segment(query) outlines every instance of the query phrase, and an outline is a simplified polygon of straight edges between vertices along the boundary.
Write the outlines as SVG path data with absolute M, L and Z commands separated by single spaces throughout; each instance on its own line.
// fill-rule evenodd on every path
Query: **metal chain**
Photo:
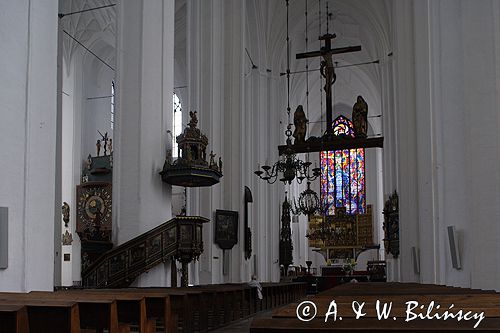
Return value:
M 290 48 L 289 25 L 289 0 L 286 0 L 286 29 L 287 37 L 286 35 L 287 53 L 287 71 L 286 69 L 287 77 L 287 108 L 288 122 L 287 129 L 285 133 L 287 137 L 287 143 L 291 136 L 292 135 L 291 126 L 290 109 L 291 111 L 290 104 Z

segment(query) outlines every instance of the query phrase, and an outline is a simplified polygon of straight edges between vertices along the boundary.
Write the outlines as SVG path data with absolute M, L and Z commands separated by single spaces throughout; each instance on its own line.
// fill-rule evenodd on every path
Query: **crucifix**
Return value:
M 361 46 L 351 46 L 331 49 L 331 42 L 337 35 L 328 33 L 319 37 L 319 40 L 324 40 L 324 46 L 318 51 L 297 54 L 295 59 L 300 59 L 316 57 L 324 57 L 320 64 L 320 70 L 321 74 L 325 79 L 325 84 L 324 88 L 326 99 L 327 132 L 328 133 L 333 132 L 333 120 L 332 89 L 332 85 L 335 83 L 336 79 L 335 69 L 333 61 L 333 55 L 343 53 L 356 52 L 361 50 Z

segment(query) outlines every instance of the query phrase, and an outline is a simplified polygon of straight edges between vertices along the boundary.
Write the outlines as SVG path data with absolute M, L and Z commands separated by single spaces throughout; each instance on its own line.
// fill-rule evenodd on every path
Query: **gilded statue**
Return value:
M 308 120 L 304 112 L 302 105 L 299 105 L 296 110 L 294 114 L 294 123 L 295 129 L 293 135 L 294 139 L 294 144 L 300 143 L 304 143 L 307 130 L 307 126 Z
M 63 245 L 67 246 L 72 244 L 73 240 L 72 235 L 67 229 L 66 231 L 62 236 L 62 245 Z
M 363 97 L 359 95 L 356 102 L 353 107 L 352 118 L 355 136 L 357 138 L 366 138 L 367 136 L 368 123 L 367 118 L 368 110 L 368 106 L 366 102 Z
M 65 226 L 66 227 L 68 227 L 68 225 L 70 218 L 70 207 L 67 202 L 64 202 L 62 208 L 63 222 L 64 220 Z

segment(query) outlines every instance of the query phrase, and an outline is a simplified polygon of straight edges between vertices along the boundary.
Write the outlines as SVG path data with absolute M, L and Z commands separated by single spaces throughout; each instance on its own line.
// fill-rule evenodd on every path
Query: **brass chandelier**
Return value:
M 271 166 L 269 165 L 264 165 L 258 170 L 254 172 L 257 176 L 271 184 L 275 183 L 281 173 L 283 175 L 278 179 L 286 184 L 286 183 L 291 184 L 295 178 L 300 185 L 305 178 L 309 182 L 318 178 L 321 173 L 321 168 L 316 167 L 310 170 L 311 162 L 307 161 L 303 161 L 297 157 L 297 155 L 291 150 L 285 150 L 280 159 Z M 291 140 L 289 136 L 287 139 L 287 146 L 291 146 Z M 287 132 L 290 131 L 288 128 Z

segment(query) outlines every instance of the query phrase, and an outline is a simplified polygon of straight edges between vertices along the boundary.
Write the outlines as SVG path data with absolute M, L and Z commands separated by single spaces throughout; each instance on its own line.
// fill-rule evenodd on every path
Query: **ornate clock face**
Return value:
M 102 184 L 90 184 L 88 183 L 77 187 L 77 197 L 78 201 L 77 210 L 77 232 L 83 232 L 87 230 L 93 231 L 96 225 L 100 226 L 100 230 L 111 230 L 111 209 L 112 199 L 111 184 L 106 183 Z

